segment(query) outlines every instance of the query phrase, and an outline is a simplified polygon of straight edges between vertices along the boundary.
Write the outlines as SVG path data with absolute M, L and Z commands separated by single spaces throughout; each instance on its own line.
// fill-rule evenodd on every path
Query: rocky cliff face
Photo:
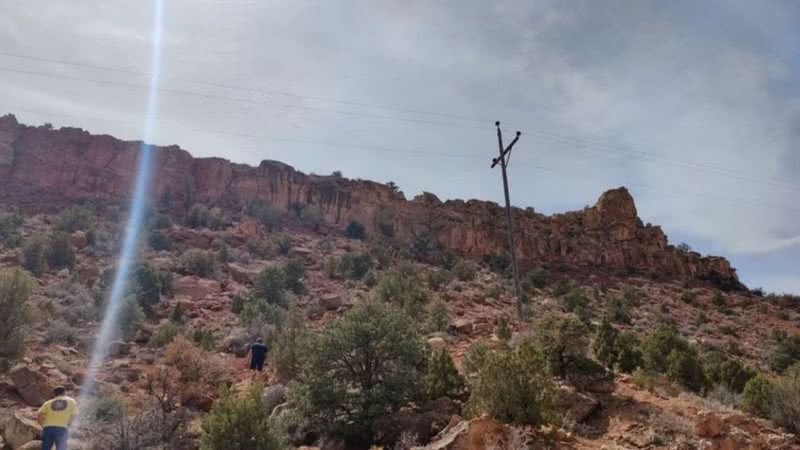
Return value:
M 179 210 L 194 202 L 212 203 L 236 209 L 258 198 L 286 210 L 294 203 L 316 205 L 322 209 L 327 223 L 343 228 L 352 220 L 361 221 L 369 231 L 391 230 L 398 239 L 409 240 L 424 233 L 431 233 L 446 248 L 474 257 L 504 252 L 506 247 L 505 222 L 502 209 L 495 203 L 474 200 L 442 202 L 432 194 L 424 194 L 409 201 L 386 185 L 368 181 L 307 175 L 277 161 L 264 161 L 257 167 L 238 164 L 219 158 L 195 158 L 177 146 L 155 147 L 153 180 L 150 195 L 162 204 Z M 707 279 L 725 287 L 741 288 L 735 271 L 726 259 L 679 251 L 667 244 L 667 238 L 659 227 L 641 224 L 633 199 L 624 187 L 604 192 L 594 207 L 547 217 L 531 210 L 514 209 L 514 217 L 518 235 L 516 253 L 523 263 L 529 265 L 543 264 L 634 271 L 668 276 Z M 95 135 L 78 128 L 50 129 L 19 124 L 13 115 L 0 117 L 0 202 L 38 209 L 58 206 L 67 201 L 86 199 L 97 201 L 125 202 L 132 190 L 141 143 L 124 141 L 105 135 Z

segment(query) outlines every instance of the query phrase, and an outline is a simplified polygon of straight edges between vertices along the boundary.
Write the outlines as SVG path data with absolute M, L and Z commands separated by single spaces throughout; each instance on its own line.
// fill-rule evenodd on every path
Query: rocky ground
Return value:
M 214 334 L 215 345 L 208 355 L 224 373 L 217 376 L 241 386 L 250 382 L 242 347 L 245 332 L 231 307 L 235 298 L 250 291 L 255 276 L 266 267 L 297 257 L 306 265 L 305 292 L 294 299 L 311 328 L 318 328 L 340 316 L 360 299 L 372 294 L 364 282 L 329 278 L 323 269 L 326 257 L 369 250 L 366 242 L 344 238 L 340 232 L 290 225 L 282 232 L 291 239 L 288 253 L 266 258 L 251 254 L 247 244 L 275 235 L 249 219 L 240 218 L 215 231 L 173 224 L 165 231 L 175 244 L 173 251 L 155 251 L 146 245 L 140 259 L 174 275 L 174 287 L 131 338 L 115 342 L 98 376 L 98 390 L 134 401 L 148 392 L 148 371 L 165 362 L 165 350 L 148 345 L 151 337 L 179 305 L 185 317 L 185 329 L 202 329 Z M 485 417 L 467 421 L 447 415 L 447 426 L 427 449 L 518 448 L 526 439 L 543 448 L 606 449 L 672 448 L 755 449 L 800 448 L 794 438 L 769 422 L 668 384 L 644 389 L 633 382 L 630 375 L 617 375 L 613 381 L 579 390 L 567 386 L 562 412 L 570 417 L 558 428 L 539 430 L 513 429 Z M 29 300 L 35 321 L 26 335 L 25 357 L 8 373 L 0 376 L 0 432 L 7 448 L 36 448 L 24 445 L 36 439 L 39 431 L 31 419 L 54 385 L 65 385 L 74 393 L 85 376 L 91 344 L 100 323 L 95 300 L 104 270 L 114 265 L 121 222 L 102 214 L 94 226 L 97 242 L 88 246 L 86 233 L 79 231 L 70 236 L 78 252 L 75 268 L 42 273 Z M 717 348 L 752 366 L 767 370 L 766 357 L 775 329 L 797 334 L 800 316 L 795 305 L 761 298 L 746 291 L 725 293 L 722 302 L 714 286 L 697 281 L 655 280 L 649 277 L 610 275 L 578 269 L 571 271 L 553 271 L 548 287 L 530 290 L 530 315 L 534 318 L 545 311 L 563 308 L 553 291 L 560 280 L 572 280 L 587 291 L 591 316 L 600 318 L 613 297 L 634 296 L 630 324 L 619 326 L 645 336 L 658 323 L 670 319 L 688 340 L 703 348 Z M 498 345 L 496 333 L 499 318 L 508 320 L 513 331 L 512 341 L 531 332 L 531 322 L 517 320 L 510 282 L 482 265 L 473 280 L 462 281 L 455 279 L 431 294 L 445 300 L 451 320 L 449 332 L 428 336 L 431 346 L 445 346 L 458 365 L 467 349 L 479 339 Z M 230 254 L 229 262 L 219 263 L 215 274 L 205 278 L 185 272 L 179 254 L 189 249 L 218 249 L 224 241 Z M 212 389 L 176 400 L 187 406 L 189 429 L 197 430 L 197 419 L 207 412 L 217 395 Z M 20 228 L 23 239 L 50 232 L 57 217 L 38 214 L 28 215 Z M 19 249 L 6 249 L 0 256 L 2 268 L 20 265 Z M 423 281 L 435 267 L 415 261 L 414 266 Z M 272 386 L 282 381 L 269 369 L 263 379 Z

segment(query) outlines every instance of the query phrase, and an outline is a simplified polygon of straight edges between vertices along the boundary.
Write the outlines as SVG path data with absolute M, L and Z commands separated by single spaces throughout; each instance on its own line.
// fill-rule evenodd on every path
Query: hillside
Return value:
M 659 227 L 640 222 L 633 199 L 624 187 L 607 192 L 591 208 L 547 217 L 530 210 L 514 210 L 520 237 L 517 251 L 524 261 L 525 318 L 517 318 L 504 250 L 504 221 L 498 205 L 475 200 L 442 202 L 429 193 L 409 201 L 390 186 L 367 181 L 304 174 L 278 162 L 263 162 L 257 169 L 216 158 L 196 159 L 178 147 L 158 147 L 150 209 L 120 331 L 99 374 L 96 400 L 85 406 L 85 426 L 73 434 L 75 448 L 117 448 L 124 439 L 142 438 L 135 448 L 196 448 L 211 426 L 201 424 L 226 401 L 221 385 L 242 393 L 257 380 L 266 385 L 258 410 L 282 424 L 276 431 L 293 446 L 312 445 L 330 449 L 365 448 L 372 444 L 402 450 L 414 447 L 460 450 L 538 448 L 609 449 L 655 448 L 704 449 L 800 449 L 796 439 L 800 373 L 786 368 L 800 359 L 798 299 L 752 292 L 743 287 L 727 260 L 674 248 Z M 20 323 L 0 316 L 0 331 L 22 332 L 25 353 L 11 357 L 0 347 L 0 358 L 9 363 L 0 376 L 0 447 L 18 448 L 37 438 L 38 430 L 29 420 L 54 385 L 65 385 L 75 396 L 84 377 L 118 255 L 139 144 L 70 128 L 57 130 L 18 124 L 12 115 L 0 119 L 0 265 L 5 276 L 20 267 L 33 282 Z M 336 357 L 318 350 L 354 344 L 329 331 L 364 333 L 375 338 L 400 323 L 396 344 L 374 350 L 388 359 L 401 350 L 413 354 L 416 343 L 424 343 L 423 355 L 444 348 L 464 379 L 458 389 L 448 383 L 459 377 L 430 361 L 405 365 L 402 379 L 378 378 L 374 403 L 419 386 L 424 392 L 372 414 L 367 432 L 338 415 L 315 417 L 327 403 L 316 399 L 319 410 L 303 415 L 298 395 L 344 382 L 348 370 L 312 373 Z M 247 369 L 247 346 L 260 336 L 271 346 L 266 372 L 253 376 Z M 756 376 L 772 389 L 762 400 L 770 409 L 758 411 L 741 391 Z M 613 340 L 611 360 L 601 337 L 608 328 L 631 341 Z M 553 394 L 550 402 L 539 403 L 539 390 L 526 391 L 527 382 Z M 474 355 L 481 346 L 496 359 L 479 365 Z M 433 375 L 451 389 L 429 393 Z M 0 301 L 8 304 L 11 291 L 0 277 Z M 531 420 L 533 405 L 548 413 Z M 525 420 L 509 412 L 518 407 L 526 411 Z M 342 362 L 360 350 L 342 351 Z M 364 391 L 347 384 L 346 395 Z M 664 368 L 650 360 L 660 355 Z

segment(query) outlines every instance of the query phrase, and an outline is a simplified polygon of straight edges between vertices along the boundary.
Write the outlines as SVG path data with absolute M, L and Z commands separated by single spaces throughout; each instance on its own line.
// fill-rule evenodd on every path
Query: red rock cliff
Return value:
M 257 167 L 238 164 L 219 158 L 195 158 L 177 146 L 156 147 L 151 195 L 179 206 L 192 202 L 214 203 L 229 207 L 245 205 L 255 199 L 262 199 L 283 209 L 294 203 L 318 205 L 323 210 L 327 223 L 344 228 L 351 220 L 361 221 L 371 232 L 380 227 L 393 227 L 396 238 L 408 240 L 424 232 L 432 232 L 446 248 L 471 256 L 480 256 L 504 252 L 506 244 L 504 215 L 497 204 L 479 200 L 441 202 L 433 194 L 425 194 L 409 201 L 385 185 L 373 182 L 304 174 L 280 162 L 264 161 Z M 582 211 L 546 216 L 528 210 L 514 209 L 518 235 L 516 252 L 523 263 L 594 267 L 612 270 L 627 270 L 671 276 L 708 279 L 725 286 L 740 287 L 736 273 L 726 259 L 678 251 L 667 243 L 667 238 L 659 227 L 641 224 L 632 197 L 624 187 L 605 192 L 595 205 Z M 95 135 L 78 128 L 50 129 L 19 124 L 13 115 L 0 117 L 0 202 L 41 209 L 68 201 L 84 199 L 124 202 L 131 193 L 141 143 L 124 141 L 105 135 Z

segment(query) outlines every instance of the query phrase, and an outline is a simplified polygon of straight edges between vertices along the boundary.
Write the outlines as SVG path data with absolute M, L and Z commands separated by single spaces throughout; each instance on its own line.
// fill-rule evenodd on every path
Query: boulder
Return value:
M 224 340 L 223 345 L 224 351 L 231 353 L 239 357 L 243 357 L 247 355 L 250 343 L 250 338 L 246 330 L 242 328 L 236 328 L 231 330 Z
M 34 440 L 27 443 L 21 446 L 16 448 L 16 450 L 41 450 L 42 446 L 42 441 L 38 440 Z
M 88 240 L 85 232 L 81 231 L 77 231 L 70 236 L 71 244 L 78 250 L 82 250 L 88 246 Z
M 110 357 L 115 358 L 126 356 L 130 353 L 131 344 L 127 342 L 121 341 L 114 341 L 109 344 L 109 348 L 108 353 Z
M 725 422 L 716 414 L 708 412 L 705 412 L 698 414 L 694 425 L 695 433 L 698 437 L 709 438 L 715 438 L 721 436 L 726 432 L 727 426 Z
M 396 413 L 379 418 L 374 425 L 377 442 L 389 445 L 393 444 L 405 434 L 415 435 L 419 442 L 428 442 L 448 425 L 453 417 L 461 412 L 461 406 L 452 399 L 444 397 L 427 402 L 417 410 L 407 408 Z
M 428 446 L 414 447 L 410 450 L 484 450 L 488 448 L 506 448 L 497 444 L 509 443 L 513 429 L 492 419 L 485 416 L 467 421 L 463 420 L 450 424 L 437 435 L 433 439 Z
M 321 307 L 327 310 L 332 311 L 337 309 L 342 306 L 342 302 L 340 294 L 326 294 L 319 298 L 319 303 Z
M 292 247 L 287 254 L 291 258 L 298 258 L 302 260 L 308 261 L 312 259 L 313 255 L 313 251 L 305 247 Z
M 286 387 L 282 384 L 275 384 L 265 388 L 262 395 L 262 400 L 268 413 L 272 414 L 277 406 L 283 404 L 286 400 Z
M 40 406 L 48 399 L 52 396 L 52 391 L 54 387 L 49 382 L 46 376 L 40 372 L 29 367 L 23 364 L 19 364 L 9 372 L 9 376 L 17 391 L 24 401 L 31 406 Z
M 561 385 L 557 391 L 553 403 L 554 410 L 561 415 L 577 423 L 581 423 L 590 417 L 593 413 L 599 409 L 600 405 L 599 401 L 587 394 L 579 392 L 571 386 Z
M 233 280 L 241 284 L 253 284 L 259 274 L 268 265 L 261 263 L 254 263 L 246 265 L 231 262 L 227 264 L 228 272 Z
M 472 334 L 474 328 L 474 324 L 470 321 L 465 319 L 458 319 L 453 322 L 452 326 L 455 331 L 460 334 L 468 335 Z
M 428 343 L 432 350 L 437 351 L 437 350 L 446 349 L 447 347 L 447 343 L 444 338 L 440 337 L 436 336 L 438 337 L 432 337 L 428 339 Z
M 26 418 L 17 411 L 7 418 L 4 427 L 4 438 L 7 444 L 15 449 L 27 444 L 32 441 L 35 441 L 41 438 L 42 429 L 40 425 L 32 420 Z

